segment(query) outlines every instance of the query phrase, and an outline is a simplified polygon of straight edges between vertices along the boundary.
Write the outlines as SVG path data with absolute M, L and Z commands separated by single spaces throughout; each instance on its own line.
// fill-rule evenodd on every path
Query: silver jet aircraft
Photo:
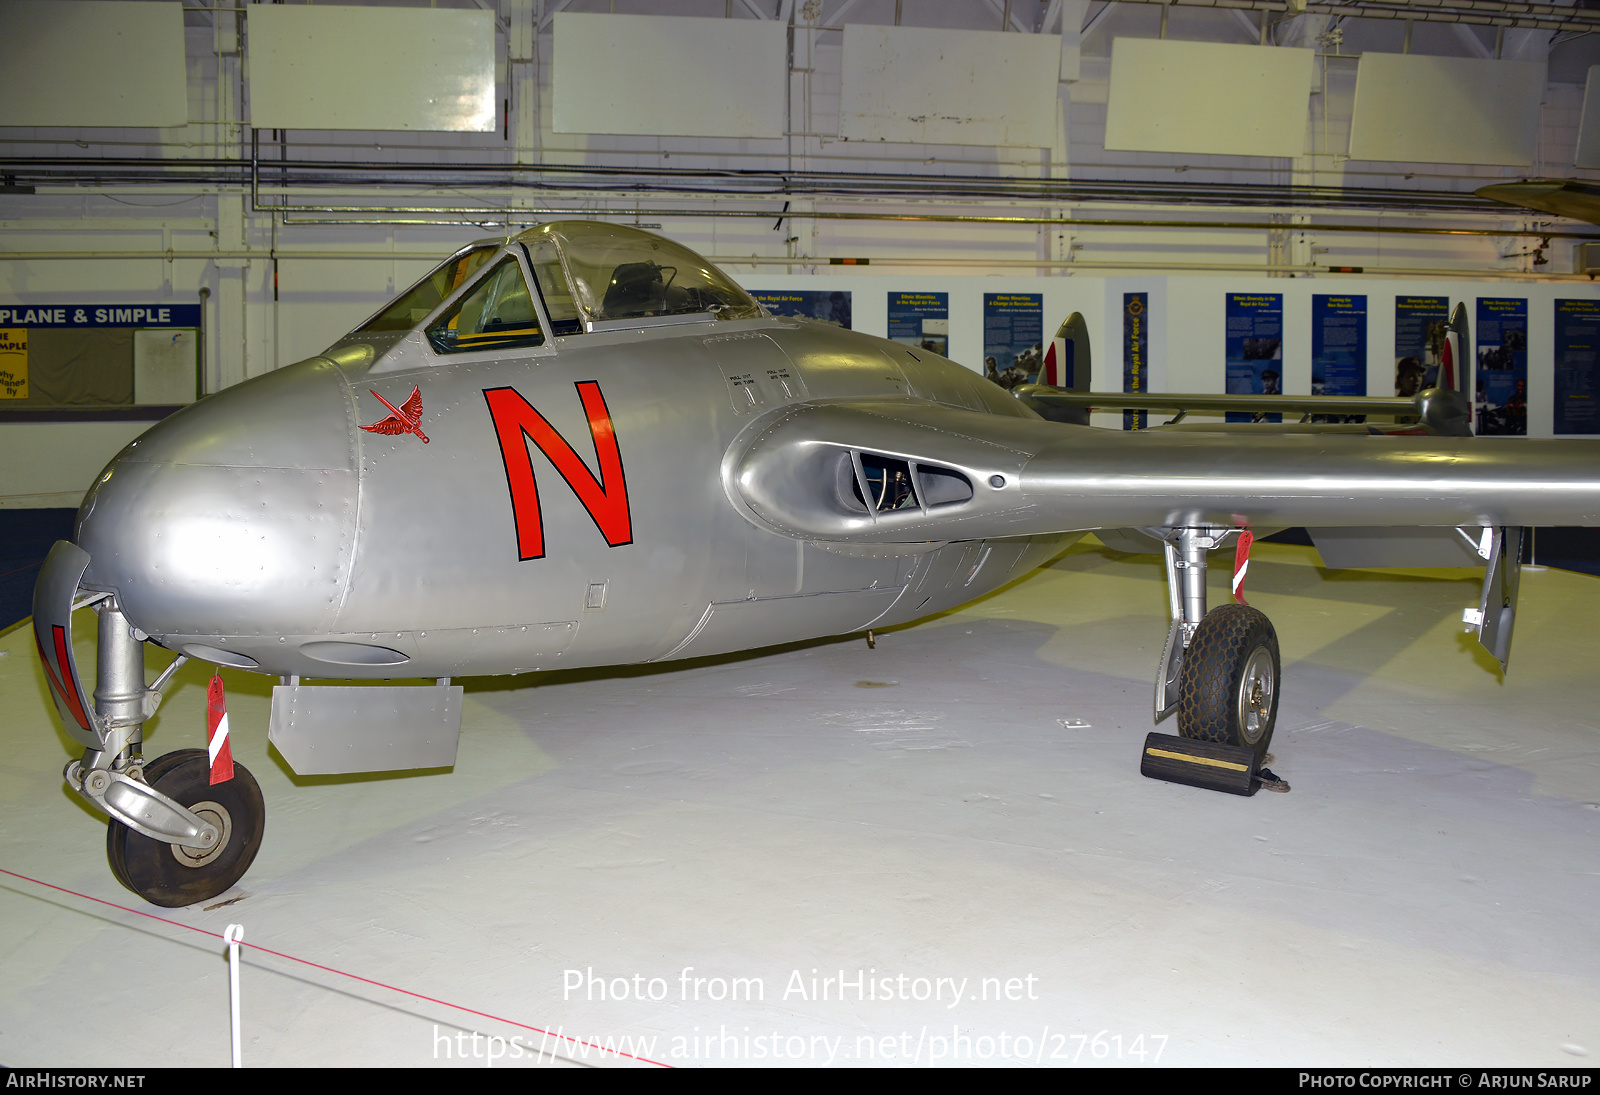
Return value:
M 1206 608 L 1207 554 L 1248 530 L 1309 525 L 1331 566 L 1475 560 L 1486 567 L 1482 601 L 1467 616 L 1502 663 L 1509 649 L 1522 527 L 1600 523 L 1600 447 L 1588 442 L 1472 438 L 1467 403 L 1450 384 L 1407 399 L 1105 395 L 1028 385 L 1010 392 L 931 352 L 821 324 L 773 318 L 711 263 L 675 243 L 631 228 L 571 220 L 467 247 L 323 354 L 220 392 L 164 420 L 117 455 L 84 498 L 72 541 L 55 545 L 36 584 L 33 627 L 64 728 L 86 750 L 65 772 L 71 788 L 109 815 L 110 866 L 123 884 L 157 904 L 178 906 L 213 897 L 242 877 L 259 847 L 265 817 L 258 785 L 241 766 L 217 783 L 204 749 L 142 759 L 142 731 L 174 669 L 188 658 L 277 676 L 268 736 L 301 775 L 451 766 L 462 716 L 459 677 L 690 658 L 902 624 L 975 599 L 1046 561 L 1090 529 L 1117 546 L 1165 552 L 1173 619 L 1156 676 L 1156 719 L 1176 711 L 1178 733 L 1144 760 L 1238 779 L 1225 790 L 1253 791 L 1278 711 L 1280 657 L 1270 621 L 1242 603 Z M 1307 424 L 1111 431 L 1086 426 L 1089 406 L 1298 412 Z M 98 669 L 91 697 L 72 658 L 71 612 L 90 604 L 98 613 Z M 172 669 L 146 684 L 143 643 L 178 652 Z M 338 685 L 307 681 L 436 678 L 437 685 Z M 1310 421 L 1312 414 L 1389 416 L 1395 425 Z M 1469 363 L 1459 317 L 1445 350 Z M 1086 341 L 1074 364 L 1086 377 Z

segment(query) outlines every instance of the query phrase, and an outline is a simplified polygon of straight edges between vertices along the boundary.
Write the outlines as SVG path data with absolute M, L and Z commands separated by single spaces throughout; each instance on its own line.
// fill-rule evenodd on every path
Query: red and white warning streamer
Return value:
M 234 775 L 223 681 L 218 673 L 213 675 L 208 685 L 207 696 L 208 748 L 210 770 L 209 784 L 213 785 L 231 780 Z
M 1254 537 L 1251 531 L 1245 529 L 1240 531 L 1236 547 L 1236 555 L 1232 583 L 1232 593 L 1238 604 L 1249 605 L 1242 595 L 1242 590 L 1249 564 L 1249 555 Z

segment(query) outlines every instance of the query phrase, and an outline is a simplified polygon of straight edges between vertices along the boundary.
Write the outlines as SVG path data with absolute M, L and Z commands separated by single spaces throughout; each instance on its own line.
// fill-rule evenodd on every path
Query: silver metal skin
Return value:
M 450 685 L 447 677 L 434 687 L 311 686 L 289 685 L 274 686 L 268 738 L 298 775 L 312 775 L 451 767 L 455 763 L 461 718 L 463 687 Z M 365 730 L 376 724 L 383 732 L 349 735 L 345 729 L 354 725 Z
M 1234 528 L 1600 524 L 1600 442 L 1393 436 L 1101 430 L 1047 421 L 983 377 L 927 351 L 818 323 L 698 314 L 588 321 L 555 338 L 543 298 L 531 302 L 545 336 L 541 346 L 442 353 L 424 333 L 478 285 L 475 273 L 405 332 L 351 334 L 318 356 L 210 396 L 161 422 L 116 457 L 84 499 L 74 538 L 79 554 L 45 567 L 53 604 L 81 588 L 115 595 L 116 613 L 150 640 L 195 658 L 283 677 L 381 679 L 502 674 L 694 657 L 900 624 L 971 601 L 1037 566 L 1087 530 L 1141 528 L 1177 543 L 1187 570 L 1181 617 L 1190 624 L 1203 612 L 1203 540 Z M 132 654 L 102 650 L 105 718 L 129 718 L 136 688 Z M 527 552 L 513 480 L 524 457 L 537 497 L 521 514 L 542 533 L 541 554 Z M 418 391 L 417 433 L 368 431 Z M 512 240 L 481 265 L 486 272 L 508 257 L 534 285 L 529 250 Z M 563 469 L 536 438 L 545 423 L 579 461 Z M 498 434 L 493 398 L 537 412 Z M 606 472 L 607 439 L 614 438 L 617 466 Z

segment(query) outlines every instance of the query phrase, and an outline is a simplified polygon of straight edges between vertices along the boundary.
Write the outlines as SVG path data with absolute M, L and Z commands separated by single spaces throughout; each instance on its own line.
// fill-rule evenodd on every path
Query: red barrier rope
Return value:
M 658 1067 L 671 1068 L 675 1066 L 540 1028 L 401 988 L 241 940 L 238 945 L 254 949 L 273 956 L 404 995 L 550 1037 Z M 55 891 L 221 940 L 222 934 L 80 893 L 0 867 L 0 873 Z

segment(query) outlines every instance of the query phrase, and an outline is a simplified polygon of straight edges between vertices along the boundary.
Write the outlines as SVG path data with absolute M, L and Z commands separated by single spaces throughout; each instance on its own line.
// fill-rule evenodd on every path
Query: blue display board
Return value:
M 1148 355 L 1149 337 L 1148 292 L 1131 292 L 1123 294 L 1123 391 L 1130 393 L 1148 392 Z M 1124 410 L 1123 415 L 1123 427 L 1130 430 L 1147 428 L 1147 411 L 1143 410 Z
M 1600 350 L 1600 301 L 1556 299 L 1554 306 L 1554 434 L 1595 434 L 1600 433 Z
M 1449 302 L 1448 297 L 1406 296 L 1395 299 L 1395 395 L 1410 396 L 1437 383 L 1443 344 L 1443 333 L 1448 320 Z
M 776 316 L 810 319 L 833 324 L 850 330 L 852 326 L 852 291 L 831 290 L 783 290 L 779 291 L 755 291 L 750 294 Z
M 1043 363 L 1043 294 L 1027 293 L 984 293 L 984 372 L 986 377 L 1008 389 L 1023 383 L 1035 383 Z
M 1226 393 L 1282 395 L 1282 336 L 1283 296 L 1276 293 L 1227 293 L 1226 298 L 1225 360 L 1226 370 Z M 1281 421 L 1281 414 L 1228 413 L 1229 422 Z
M 1477 302 L 1477 364 L 1474 419 L 1479 435 L 1527 435 L 1527 342 L 1528 312 L 1526 298 L 1479 298 Z
M 201 324 L 201 306 L 196 304 L 82 305 L 52 305 L 41 305 L 0 307 L 0 328 L 198 328 Z
M 1311 395 L 1365 397 L 1366 393 L 1367 350 L 1367 298 L 1363 295 L 1334 295 L 1314 294 L 1312 300 L 1312 364 Z
M 949 327 L 949 294 L 945 292 L 891 292 L 888 296 L 888 337 L 892 340 L 948 357 Z

